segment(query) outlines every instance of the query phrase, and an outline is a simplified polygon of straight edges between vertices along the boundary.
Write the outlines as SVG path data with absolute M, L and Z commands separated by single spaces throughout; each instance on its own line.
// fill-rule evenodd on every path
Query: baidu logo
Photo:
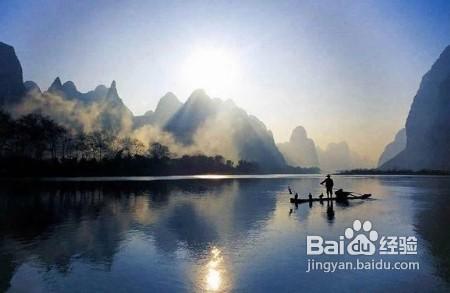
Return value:
M 354 220 L 352 228 L 345 229 L 345 237 L 351 241 L 347 246 L 347 250 L 348 254 L 353 255 L 371 255 L 375 254 L 376 248 L 374 243 L 378 238 L 378 234 L 376 230 L 372 230 L 372 224 L 370 221 L 366 221 L 362 224 L 360 220 Z
M 326 240 L 321 236 L 307 236 L 307 255 L 342 255 L 346 254 L 354 256 L 365 255 L 383 254 L 417 254 L 417 238 L 414 236 L 386 236 L 380 237 L 379 233 L 373 229 L 373 226 L 371 222 L 367 220 L 363 222 L 359 220 L 355 220 L 351 227 L 346 228 L 343 235 L 339 236 L 339 239 L 335 240 Z

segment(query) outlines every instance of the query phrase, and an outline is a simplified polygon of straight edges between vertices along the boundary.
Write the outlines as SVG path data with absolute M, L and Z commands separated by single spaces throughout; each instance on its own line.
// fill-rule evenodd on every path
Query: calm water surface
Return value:
M 236 178 L 213 177 L 189 178 L 172 177 L 159 180 L 152 178 L 92 179 L 85 181 L 79 178 L 64 182 L 53 180 L 42 182 L 2 182 L 0 189 L 0 291 L 22 292 L 244 292 L 355 291 L 448 291 L 450 282 L 450 177 L 391 176 L 353 177 L 335 176 L 335 185 L 346 190 L 373 194 L 374 199 L 333 205 L 333 213 L 327 212 L 327 203 L 301 204 L 297 209 L 289 203 L 288 184 L 303 197 L 310 192 L 316 195 L 322 192 L 319 176 L 248 176 Z M 420 270 L 390 271 L 339 271 L 332 273 L 317 271 L 307 273 L 306 235 L 320 235 L 330 239 L 338 239 L 355 219 L 370 220 L 379 234 L 418 237 L 418 254 L 406 256 L 385 256 L 386 260 L 419 261 Z M 346 255 L 315 259 L 345 261 L 353 258 Z

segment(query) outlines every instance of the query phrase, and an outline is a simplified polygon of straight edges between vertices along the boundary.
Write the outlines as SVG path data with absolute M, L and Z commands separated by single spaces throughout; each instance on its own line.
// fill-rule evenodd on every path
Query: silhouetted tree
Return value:
M 87 158 L 87 154 L 90 152 L 90 147 L 89 138 L 86 134 L 82 133 L 79 133 L 79 134 L 75 136 L 74 147 L 75 145 L 76 153 L 77 153 L 76 156 L 78 159 L 83 159 Z
M 25 115 L 15 120 L 11 118 L 9 114 L 0 110 L 0 176 L 21 176 L 25 175 L 30 176 L 87 176 L 110 175 L 159 175 L 219 173 L 254 173 L 263 172 L 256 163 L 240 160 L 236 166 L 231 160 L 226 160 L 222 155 L 208 156 L 200 154 L 178 157 L 170 152 L 169 147 L 158 143 L 153 143 L 146 151 L 143 143 L 136 138 L 128 137 L 117 138 L 109 132 L 97 131 L 85 133 L 80 129 L 67 129 L 45 116 L 35 113 Z M 305 171 L 304 169 L 287 166 L 283 169 L 276 170 L 277 172 L 298 173 Z
M 164 158 L 170 158 L 171 155 L 168 147 L 159 143 L 154 143 L 150 145 L 148 152 L 150 156 L 151 157 L 160 160 Z
M 47 144 L 47 148 L 49 151 L 52 159 L 56 159 L 58 155 L 58 149 L 61 144 L 63 138 L 67 131 L 65 128 L 57 124 L 52 120 L 51 120 L 43 116 L 41 120 L 42 126 L 42 139 L 44 140 L 44 144 Z
M 15 123 L 11 118 L 9 114 L 1 110 L 0 111 L 0 155 L 4 155 L 4 153 L 8 151 L 11 147 L 12 139 L 12 135 L 15 127 Z
M 120 153 L 127 157 L 130 157 L 138 155 L 142 155 L 144 152 L 145 147 L 143 143 L 142 142 L 135 138 L 127 137 L 125 137 L 119 140 L 119 149 Z
M 20 151 L 21 155 L 39 159 L 43 157 L 45 151 L 49 150 L 51 157 L 56 157 L 56 151 L 59 138 L 60 138 L 65 131 L 65 129 L 57 124 L 52 120 L 47 117 L 37 114 L 29 114 L 24 116 L 23 116 L 18 120 L 14 134 L 17 147 Z
M 107 132 L 95 131 L 90 136 L 94 150 L 94 152 L 98 160 L 100 160 L 112 150 L 112 145 L 115 139 L 113 135 Z

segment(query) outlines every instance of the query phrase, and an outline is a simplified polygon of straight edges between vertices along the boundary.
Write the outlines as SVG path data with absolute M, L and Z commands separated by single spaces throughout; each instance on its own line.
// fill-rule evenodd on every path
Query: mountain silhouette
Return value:
M 378 166 L 381 166 L 388 161 L 405 149 L 406 145 L 406 129 L 402 128 L 396 135 L 393 142 L 389 143 L 385 148 L 379 159 Z
M 338 143 L 329 143 L 325 149 L 317 147 L 317 151 L 319 159 L 320 168 L 324 171 L 329 171 L 346 170 L 364 168 L 373 168 L 374 163 L 369 159 L 361 156 L 357 153 L 351 150 L 347 142 L 343 141 Z
M 184 144 L 189 144 L 193 143 L 193 135 L 206 120 L 216 114 L 218 110 L 220 101 L 211 99 L 207 96 L 204 90 L 198 89 L 193 92 L 184 104 L 174 115 L 165 126 L 165 129 L 170 132 L 176 137 L 178 141 Z
M 135 116 L 134 121 L 134 128 L 138 128 L 147 125 L 154 125 L 162 127 L 166 125 L 166 124 L 181 107 L 182 103 L 178 99 L 172 92 L 169 92 L 163 96 L 159 101 L 154 112 L 150 110 L 143 115 Z
M 412 103 L 406 124 L 406 133 L 407 139 L 406 148 L 393 158 L 382 165 L 380 169 L 404 169 L 419 170 L 423 169 L 446 170 L 450 170 L 450 119 L 449 115 L 450 111 L 450 45 L 442 53 L 432 67 L 423 77 L 418 91 Z
M 173 136 L 178 149 L 187 147 L 190 152 L 212 155 L 221 155 L 234 161 L 243 160 L 255 162 L 263 169 L 281 168 L 286 167 L 285 161 L 275 144 L 272 134 L 261 121 L 236 106 L 231 100 L 223 101 L 217 98 L 212 99 L 201 89 L 194 91 L 184 104 L 180 102 L 176 96 L 170 92 L 160 99 L 155 111 L 148 111 L 143 115 L 135 117 L 123 102 L 118 93 L 116 82 L 112 82 L 109 88 L 103 85 L 99 85 L 93 90 L 86 92 L 80 92 L 73 81 L 62 82 L 61 77 L 56 77 L 47 90 L 42 92 L 37 84 L 31 81 L 23 83 L 21 66 L 11 46 L 1 43 L 0 57 L 2 63 L 0 79 L 2 101 L 21 101 L 8 109 L 18 115 L 36 113 L 48 116 L 63 126 L 76 131 L 90 132 L 99 130 L 109 132 L 116 135 L 131 135 L 142 126 L 149 125 L 163 131 L 163 133 L 153 132 L 170 140 L 167 136 Z
M 318 156 L 321 169 L 328 171 L 332 171 L 348 169 L 352 169 L 351 156 L 351 152 L 349 147 L 346 142 L 341 142 L 339 143 L 332 143 L 328 144 L 326 148 L 322 150 L 319 146 L 317 149 Z
M 25 81 L 24 84 L 25 90 L 27 94 L 40 94 L 42 93 L 40 87 L 33 81 Z
M 22 68 L 20 63 L 16 55 L 13 47 L 1 42 L 0 43 L 0 107 L 9 104 L 17 102 L 24 93 L 25 92 L 25 88 L 23 84 L 23 77 Z
M 73 81 L 67 81 L 63 83 L 58 76 L 52 83 L 47 91 L 42 92 L 37 84 L 31 81 L 25 82 L 26 93 L 22 102 L 12 109 L 19 114 L 38 113 L 46 115 L 68 128 L 78 130 L 82 130 L 87 132 L 99 130 L 103 130 L 115 134 L 123 133 L 132 129 L 133 121 L 133 114 L 126 106 L 118 94 L 115 81 L 112 82 L 109 88 L 103 85 L 99 85 L 95 89 L 85 93 L 79 91 Z
M 111 101 L 115 101 L 124 105 L 119 96 L 117 92 L 116 83 L 114 80 L 109 88 L 104 85 L 98 85 L 95 89 L 85 93 L 80 92 L 73 81 L 67 81 L 62 84 L 61 79 L 57 76 L 46 92 L 61 96 L 68 100 L 73 100 L 82 102 L 86 103 L 101 102 L 106 100 Z
M 198 142 L 205 145 L 209 144 L 214 145 L 216 150 L 222 150 L 225 154 L 234 153 L 238 159 L 256 162 L 263 168 L 278 168 L 286 165 L 285 161 L 275 144 L 272 134 L 260 120 L 253 116 L 249 115 L 243 110 L 236 106 L 231 100 L 223 101 L 217 98 L 213 99 L 208 96 L 204 90 L 199 89 L 194 91 L 188 99 L 182 106 L 165 125 L 165 130 L 173 134 L 177 141 L 185 145 L 189 145 Z
M 307 137 L 306 130 L 301 126 L 297 126 L 292 132 L 289 142 L 282 143 L 278 144 L 278 148 L 283 155 L 288 164 L 292 166 L 307 167 L 319 167 L 319 162 L 315 144 L 313 140 Z
M 167 93 L 167 94 L 162 97 L 158 103 L 153 115 L 153 119 L 155 124 L 158 125 L 165 125 L 182 106 L 182 104 L 174 94 L 170 92 Z

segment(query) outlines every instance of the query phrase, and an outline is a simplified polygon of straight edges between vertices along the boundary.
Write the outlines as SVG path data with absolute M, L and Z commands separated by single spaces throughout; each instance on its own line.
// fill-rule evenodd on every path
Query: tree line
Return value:
M 183 174 L 194 174 L 208 172 L 233 172 L 257 172 L 258 168 L 256 164 L 239 160 L 237 165 L 219 155 L 211 157 L 202 155 L 184 156 L 178 157 L 170 152 L 169 147 L 158 143 L 152 143 L 147 149 L 141 140 L 127 136 L 121 138 L 108 131 L 94 131 L 90 133 L 86 133 L 65 128 L 48 117 L 34 113 L 25 115 L 17 119 L 13 119 L 8 113 L 0 111 L 0 157 L 2 164 L 1 172 L 5 175 L 23 174 L 30 175 L 34 173 L 49 175 L 156 175 Z
M 257 163 L 240 160 L 236 164 L 220 155 L 213 156 L 197 155 L 188 155 L 178 156 L 170 152 L 169 147 L 158 143 L 151 143 L 147 148 L 141 140 L 128 136 L 119 136 L 107 131 L 95 131 L 88 133 L 67 128 L 60 125 L 48 117 L 34 113 L 25 115 L 14 119 L 6 112 L 0 110 L 0 176 L 103 176 L 172 175 L 203 174 L 207 173 L 218 174 L 248 174 L 268 172 L 261 170 Z M 288 167 L 277 172 L 296 173 L 310 173 L 319 171 L 314 168 L 307 169 Z
M 24 158 L 39 160 L 73 159 L 80 160 L 95 160 L 100 161 L 105 158 L 109 158 L 113 156 L 130 156 L 143 155 L 145 151 L 143 143 L 136 139 L 129 137 L 118 138 L 110 133 L 102 131 L 95 131 L 91 133 L 84 133 L 80 131 L 70 130 L 58 124 L 48 117 L 36 113 L 25 115 L 15 120 L 7 113 L 2 111 L 0 113 L 0 156 L 3 158 L 7 157 Z

